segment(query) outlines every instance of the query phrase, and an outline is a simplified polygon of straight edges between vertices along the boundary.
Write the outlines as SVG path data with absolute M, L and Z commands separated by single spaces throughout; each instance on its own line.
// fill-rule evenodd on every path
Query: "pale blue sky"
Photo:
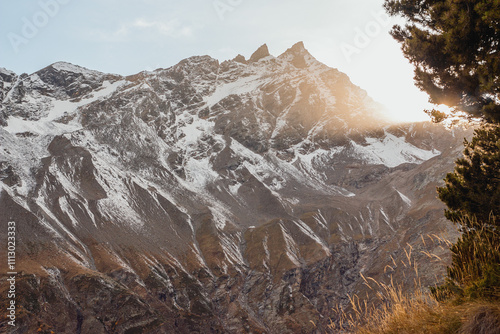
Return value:
M 386 105 L 394 113 L 412 119 L 426 119 L 422 111 L 428 98 L 414 87 L 412 68 L 403 57 L 398 44 L 387 34 L 394 21 L 389 22 L 383 15 L 382 0 L 267 0 L 186 0 L 182 1 L 160 0 L 131 1 L 127 0 L 0 0 L 0 66 L 21 73 L 32 73 L 52 63 L 62 60 L 100 71 L 125 75 L 162 67 L 168 67 L 189 56 L 207 54 L 220 60 L 230 59 L 240 53 L 247 57 L 263 43 L 267 44 L 272 54 L 277 56 L 298 41 L 304 41 L 306 48 L 319 60 L 348 74 L 353 82 L 365 89 L 376 100 Z

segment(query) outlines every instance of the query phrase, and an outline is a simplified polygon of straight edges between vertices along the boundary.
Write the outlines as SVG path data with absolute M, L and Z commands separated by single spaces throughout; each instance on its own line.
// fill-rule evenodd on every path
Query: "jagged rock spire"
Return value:
M 305 48 L 303 41 L 300 41 L 298 42 L 292 46 L 289 50 L 296 52 L 307 51 Z
M 295 44 L 290 48 L 286 50 L 283 54 L 278 57 L 284 59 L 285 58 L 292 63 L 295 67 L 299 68 L 303 68 L 307 66 L 307 63 L 304 57 L 307 56 L 314 58 L 310 54 L 305 48 L 304 43 L 301 41 Z
M 233 60 L 240 63 L 246 64 L 247 62 L 244 56 L 240 54 L 238 54 Z
M 258 48 L 251 56 L 249 60 L 249 62 L 255 62 L 265 57 L 270 56 L 270 54 L 268 48 L 266 44 L 264 44 Z

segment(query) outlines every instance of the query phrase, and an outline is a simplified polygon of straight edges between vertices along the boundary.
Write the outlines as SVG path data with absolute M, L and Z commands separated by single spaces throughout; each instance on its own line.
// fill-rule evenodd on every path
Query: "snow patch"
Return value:
M 397 190 L 396 190 L 399 195 L 404 202 L 409 206 L 411 206 L 412 201 L 406 196 L 402 194 L 402 193 Z
M 233 82 L 222 84 L 217 86 L 213 94 L 209 96 L 204 98 L 204 102 L 210 107 L 216 104 L 222 100 L 226 97 L 235 94 L 240 95 L 249 93 L 257 89 L 262 83 L 259 79 L 263 76 L 260 74 L 256 74 L 237 80 Z
M 360 156 L 369 163 L 376 164 L 382 164 L 390 168 L 398 166 L 404 163 L 415 163 L 419 164 L 441 154 L 442 153 L 434 149 L 430 151 L 419 148 L 407 142 L 404 137 L 397 137 L 387 132 L 383 139 L 373 138 L 365 138 L 368 145 L 365 146 L 359 145 L 352 140 L 351 143 L 356 154 Z
M 76 65 L 66 62 L 57 62 L 51 65 L 51 66 L 55 69 L 59 71 L 63 71 L 82 74 L 86 76 L 93 76 L 100 75 L 104 74 L 98 71 L 92 70 Z
M 58 119 L 64 116 L 68 116 L 74 114 L 79 107 L 89 104 L 99 99 L 109 95 L 126 82 L 125 80 L 112 83 L 105 80 L 101 89 L 90 94 L 87 98 L 83 99 L 78 102 L 64 101 L 52 99 L 51 106 L 47 115 L 35 121 L 33 120 L 28 120 L 18 117 L 10 116 L 7 120 L 8 125 L 3 129 L 13 134 L 27 132 L 31 132 L 43 135 L 53 135 L 53 136 L 75 131 L 80 129 L 81 125 L 75 120 L 70 121 L 67 125 L 56 121 Z
M 201 159 L 191 158 L 187 160 L 184 166 L 186 173 L 186 181 L 190 183 L 193 186 L 199 189 L 201 188 L 205 188 L 206 185 L 215 181 L 219 176 L 217 172 L 213 170 L 209 157 L 206 157 Z
M 228 187 L 231 193 L 235 196 L 239 195 L 238 194 L 238 191 L 241 186 L 241 183 L 237 183 L 234 185 L 229 185 Z
M 294 222 L 299 228 L 302 232 L 317 243 L 322 247 L 326 254 L 330 254 L 330 252 L 326 242 L 319 238 L 310 227 L 301 220 L 297 220 L 299 221 L 294 221 Z
M 292 262 L 292 263 L 298 267 L 300 266 L 299 255 L 300 253 L 298 248 L 294 240 L 287 231 L 284 227 L 282 223 L 280 221 L 279 225 L 281 229 L 282 233 L 285 243 L 285 250 L 286 254 L 288 257 Z

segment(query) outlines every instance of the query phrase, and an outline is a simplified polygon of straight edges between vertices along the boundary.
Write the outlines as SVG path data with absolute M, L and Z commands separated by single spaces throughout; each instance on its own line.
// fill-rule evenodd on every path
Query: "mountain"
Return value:
M 348 306 L 350 295 L 369 293 L 361 275 L 383 281 L 393 276 L 411 282 L 416 273 L 402 273 L 410 246 L 416 261 L 422 261 L 419 277 L 425 286 L 443 273 L 443 262 L 450 258 L 442 239 L 456 237 L 455 228 L 443 218 L 443 208 L 434 191 L 461 152 L 463 138 L 472 134 L 470 129 L 458 127 L 450 129 L 430 123 L 394 124 L 383 116 L 380 106 L 343 73 L 317 61 L 299 42 L 276 58 L 263 45 L 248 60 L 240 55 L 224 63 L 207 56 L 190 57 L 169 68 L 127 76 L 107 74 L 60 61 L 30 75 L 0 69 L 0 208 L 1 238 L 6 241 L 9 221 L 16 223 L 16 327 L 9 326 L 5 317 L 0 321 L 0 329 L 9 333 L 322 333 L 335 318 L 334 306 Z M 1 294 L 6 296 L 8 285 L 4 275 Z M 7 249 L 3 246 L 0 253 L 5 260 Z M 1 300 L 1 308 L 7 307 L 8 300 Z M 433 261 L 424 254 L 435 254 Z

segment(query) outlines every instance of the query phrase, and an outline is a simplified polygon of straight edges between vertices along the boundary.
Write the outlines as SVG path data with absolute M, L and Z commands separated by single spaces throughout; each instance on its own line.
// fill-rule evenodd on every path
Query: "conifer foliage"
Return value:
M 470 142 L 465 140 L 464 158 L 458 159 L 453 173 L 448 173 L 445 179 L 445 186 L 438 188 L 438 196 L 447 206 L 445 216 L 450 220 L 460 225 L 463 233 L 456 243 L 451 247 L 452 257 L 451 266 L 447 268 L 448 276 L 447 283 L 438 290 L 445 295 L 453 294 L 473 298 L 500 298 L 500 226 L 497 217 L 500 217 L 500 125 L 485 125 L 480 129 L 476 130 L 474 136 Z
M 444 187 L 438 188 L 439 197 L 448 207 L 445 213 L 446 217 L 453 222 L 461 224 L 470 217 L 480 222 L 490 222 L 496 217 L 500 217 L 500 126 L 489 125 L 475 131 L 475 135 L 470 142 L 465 140 L 464 158 L 457 159 L 454 173 L 447 174 Z
M 418 87 L 429 94 L 430 102 L 437 104 L 445 104 L 472 117 L 480 117 L 489 122 L 500 122 L 500 0 L 386 0 L 385 7 L 389 14 L 403 17 L 407 23 L 405 26 L 395 25 L 391 32 L 392 36 L 401 43 L 404 55 L 415 67 L 415 80 Z M 438 119 L 443 116 L 435 110 L 431 115 Z
M 500 0 L 386 0 L 384 6 L 390 15 L 401 16 L 406 22 L 406 26 L 395 25 L 390 34 L 401 43 L 404 55 L 414 65 L 416 86 L 428 93 L 430 102 L 437 104 L 445 104 L 472 117 L 480 117 L 483 121 L 483 126 L 475 132 L 473 139 L 465 142 L 464 157 L 457 160 L 455 170 L 446 176 L 444 187 L 438 188 L 439 197 L 447 206 L 445 213 L 446 217 L 460 226 L 463 234 L 451 248 L 452 262 L 448 270 L 448 282 L 437 290 L 449 294 L 469 297 L 500 298 L 500 228 L 498 220 L 500 216 L 500 8 Z M 432 110 L 431 115 L 436 121 L 444 118 L 443 114 Z

